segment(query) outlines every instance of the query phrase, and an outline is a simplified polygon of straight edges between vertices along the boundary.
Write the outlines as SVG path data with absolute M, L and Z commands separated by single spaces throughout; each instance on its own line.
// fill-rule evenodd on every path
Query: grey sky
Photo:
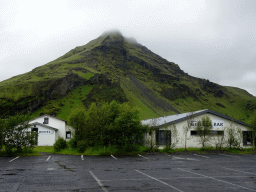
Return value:
M 256 69 L 255 65 L 256 59 L 256 1 L 252 0 L 193 0 L 102 0 L 11 0 L 0 0 L 0 82 L 13 76 L 27 72 L 38 66 L 45 64 L 59 57 L 77 46 L 83 45 L 96 38 L 106 31 L 112 29 L 119 29 L 124 36 L 133 37 L 140 43 L 164 58 L 179 65 L 182 70 L 191 75 L 209 80 L 222 85 L 238 87 L 246 90 L 256 97 Z

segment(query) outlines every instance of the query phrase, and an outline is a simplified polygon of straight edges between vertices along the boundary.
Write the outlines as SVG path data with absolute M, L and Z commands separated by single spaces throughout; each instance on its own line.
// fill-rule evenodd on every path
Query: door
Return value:
M 32 128 L 31 132 L 36 132 L 37 134 L 36 141 L 36 145 L 38 145 L 38 128 L 34 127 L 35 128 Z

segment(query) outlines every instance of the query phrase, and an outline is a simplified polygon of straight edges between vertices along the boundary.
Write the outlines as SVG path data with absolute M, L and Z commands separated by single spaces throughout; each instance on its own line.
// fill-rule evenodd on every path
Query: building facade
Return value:
M 212 130 L 207 142 L 206 141 L 206 146 L 212 146 L 214 147 L 221 142 L 223 147 L 227 147 L 227 142 L 229 137 L 228 130 L 232 129 L 236 139 L 237 139 L 239 147 L 248 147 L 252 145 L 252 133 L 249 126 L 244 122 L 235 119 L 207 109 L 203 110 L 192 112 L 168 116 L 152 119 L 143 120 L 142 123 L 144 125 L 149 125 L 150 127 L 154 127 L 154 131 L 151 135 L 147 134 L 145 137 L 146 145 L 153 142 L 160 149 L 165 147 L 167 142 L 170 143 L 176 142 L 175 148 L 183 148 L 185 147 L 198 148 L 202 147 L 200 137 L 196 130 L 197 122 L 202 119 L 203 116 L 209 116 L 211 121 L 212 126 Z M 175 139 L 174 137 L 174 126 L 176 129 Z
M 73 129 L 71 126 L 67 125 L 67 122 L 63 120 L 46 114 L 36 118 L 32 119 L 29 123 L 31 126 L 31 131 L 34 131 L 38 133 L 37 144 L 39 146 L 53 146 L 56 140 L 60 137 L 64 138 L 65 140 L 69 141 L 70 137 L 71 139 L 73 134 Z

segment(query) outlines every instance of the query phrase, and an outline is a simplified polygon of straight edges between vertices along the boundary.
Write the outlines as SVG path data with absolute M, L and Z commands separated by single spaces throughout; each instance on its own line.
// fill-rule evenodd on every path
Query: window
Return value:
M 43 124 L 48 124 L 49 123 L 49 119 L 50 118 L 46 117 L 45 116 Z
M 194 135 L 198 135 L 198 132 L 196 131 L 191 130 L 191 136 Z
M 156 131 L 156 143 L 159 145 L 165 145 L 169 143 L 170 145 L 171 141 L 171 131 L 169 130 L 160 130 Z
M 224 135 L 224 131 L 220 131 L 215 130 L 211 131 L 211 135 L 216 136 L 214 135 L 219 136 L 223 136 Z
M 223 136 L 224 135 L 224 131 L 220 131 L 215 130 L 211 131 L 211 134 L 209 135 L 216 136 Z M 199 135 L 198 131 L 195 131 L 191 130 L 191 136 L 194 136 Z
M 71 137 L 71 131 L 66 131 L 66 139 L 70 139 Z
M 244 146 L 251 145 L 253 144 L 252 131 L 243 131 L 243 144 Z

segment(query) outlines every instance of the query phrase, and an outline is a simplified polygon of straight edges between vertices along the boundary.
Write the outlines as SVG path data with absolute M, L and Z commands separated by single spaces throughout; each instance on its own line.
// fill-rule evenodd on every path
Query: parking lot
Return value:
M 123 156 L 76 156 L 49 154 L 48 155 L 33 157 L 0 157 L 0 191 L 73 191 L 75 192 L 82 191 L 177 191 L 181 192 L 198 191 L 256 191 L 256 155 L 201 154 L 192 154 L 174 155 L 163 155 L 165 154 L 151 155 Z

